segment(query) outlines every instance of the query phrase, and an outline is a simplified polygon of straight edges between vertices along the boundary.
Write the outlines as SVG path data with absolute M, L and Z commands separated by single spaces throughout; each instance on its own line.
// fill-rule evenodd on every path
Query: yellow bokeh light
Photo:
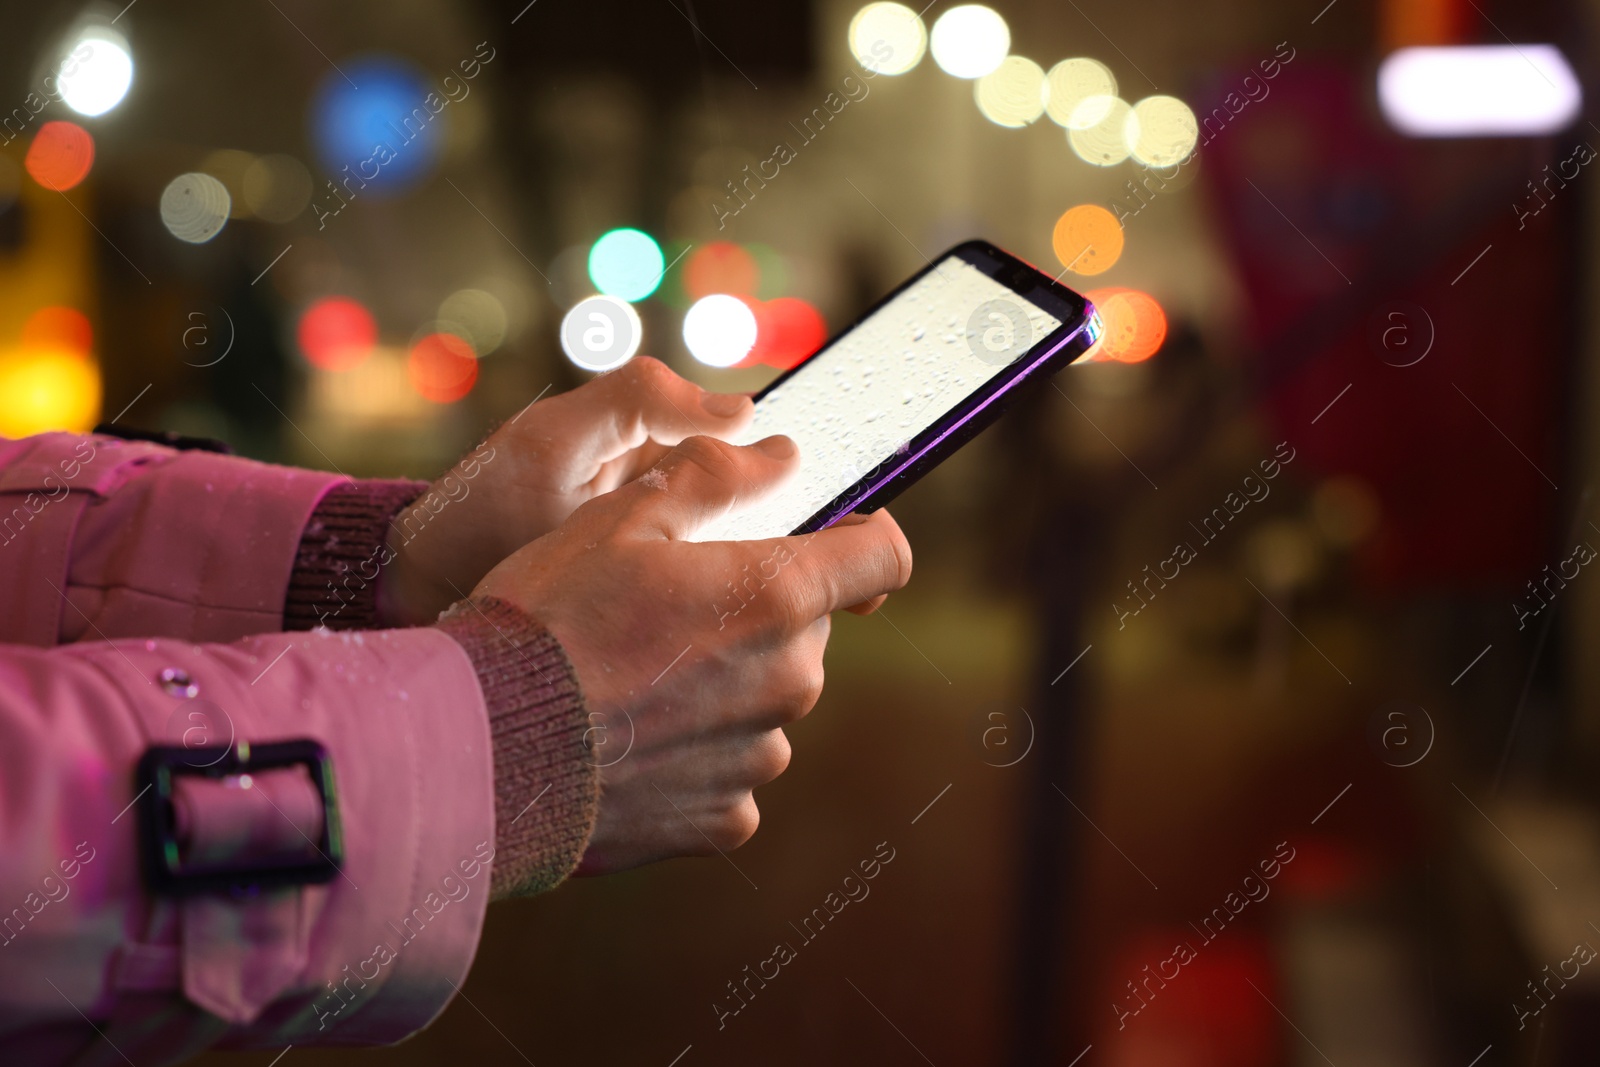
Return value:
M 928 37 L 923 21 L 915 11 L 905 5 L 889 2 L 874 2 L 862 7 L 852 19 L 848 34 L 849 46 L 857 61 L 864 69 L 891 76 L 906 73 L 919 63 L 927 49 Z
M 1105 65 L 1093 59 L 1080 57 L 1064 60 L 1054 65 L 1048 73 L 1043 90 L 1044 110 L 1055 123 L 1069 129 L 1093 126 L 1103 118 L 1117 92 L 1116 79 Z
M 1125 122 L 1124 137 L 1130 153 L 1138 162 L 1151 167 L 1168 167 L 1182 162 L 1194 151 L 1198 136 L 1198 125 L 1194 113 L 1183 101 L 1171 96 L 1158 95 L 1145 98 L 1134 105 Z
M 1112 97 L 1104 106 L 1104 113 L 1098 122 L 1083 128 L 1067 129 L 1067 138 L 1072 149 L 1085 162 L 1098 166 L 1109 167 L 1128 159 L 1129 149 L 1125 135 L 1127 121 L 1132 112 L 1130 105 L 1120 98 Z M 1079 105 L 1078 111 L 1102 105 L 1098 99 L 1092 98 Z
M 54 430 L 87 431 L 95 425 L 101 409 L 102 385 L 98 368 L 82 356 L 56 349 L 13 349 L 0 352 L 0 437 L 17 438 Z
M 1037 119 L 1044 111 L 1045 77 L 1043 69 L 1029 58 L 1008 55 L 995 70 L 976 80 L 974 90 L 977 105 L 985 117 L 998 125 L 1015 128 L 1028 125 Z
M 1052 233 L 1052 246 L 1057 257 L 1064 267 L 1080 275 L 1095 275 L 1103 272 L 1118 262 L 1124 246 L 1124 231 L 1113 213 L 1100 205 L 1084 204 L 1069 209 L 1058 220 Z

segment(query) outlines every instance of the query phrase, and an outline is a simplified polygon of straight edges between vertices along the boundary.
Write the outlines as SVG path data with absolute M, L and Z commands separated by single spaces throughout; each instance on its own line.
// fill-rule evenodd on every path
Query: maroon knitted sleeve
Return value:
M 286 597 L 284 616 L 285 630 L 308 630 L 320 625 L 336 630 L 372 628 L 375 621 L 377 584 L 391 555 L 385 543 L 394 517 L 427 489 L 427 482 L 364 480 L 335 485 L 319 500 L 302 535 Z
M 496 793 L 496 853 L 490 877 L 494 897 L 533 894 L 555 886 L 576 868 L 593 830 L 599 798 L 599 773 L 587 747 L 588 717 L 576 676 L 561 644 L 538 623 L 511 604 L 492 598 L 461 601 L 443 615 L 436 626 L 463 646 L 476 671 L 490 718 Z M 302 537 L 285 604 L 285 629 L 308 629 L 321 624 L 333 629 L 372 628 L 375 619 L 376 589 L 389 555 L 385 545 L 393 518 L 427 488 L 425 483 L 362 481 L 335 486 L 318 503 Z
M 458 602 L 441 617 L 438 627 L 460 643 L 475 666 L 489 709 L 495 768 L 496 816 L 496 854 L 492 869 L 491 891 L 494 896 L 528 895 L 552 888 L 576 868 L 593 830 L 600 795 L 599 772 L 587 746 L 588 717 L 576 676 L 563 648 L 552 634 L 514 605 L 490 596 Z

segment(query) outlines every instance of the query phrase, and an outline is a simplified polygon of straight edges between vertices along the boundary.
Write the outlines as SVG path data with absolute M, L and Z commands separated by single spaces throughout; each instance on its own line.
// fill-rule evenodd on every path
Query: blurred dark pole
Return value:
M 1023 827 L 1015 930 L 1010 1063 L 1020 1067 L 1063 1062 L 1055 1045 L 1064 1041 L 1069 1052 L 1083 1038 L 1078 1013 L 1066 1012 L 1065 1027 L 1055 1025 L 1074 982 L 1061 980 L 1084 960 L 1080 939 L 1068 916 L 1079 915 L 1084 896 L 1082 866 L 1084 823 L 1061 794 L 1087 801 L 1089 779 L 1084 749 L 1089 721 L 1081 661 L 1052 683 L 1046 679 L 1054 655 L 1063 670 L 1086 645 L 1084 615 L 1089 594 L 1101 568 L 1109 531 L 1107 510 L 1084 506 L 1091 494 L 1046 495 L 1039 510 L 1032 552 L 1035 596 L 1032 614 L 1038 621 L 1047 658 L 1038 677 L 1032 707 L 1036 731 L 1035 759 L 1025 761 L 1028 777 L 1023 796 Z

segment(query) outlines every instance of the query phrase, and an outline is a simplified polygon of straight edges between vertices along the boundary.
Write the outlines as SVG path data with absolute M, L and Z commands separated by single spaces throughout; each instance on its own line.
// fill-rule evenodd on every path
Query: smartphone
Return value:
M 794 439 L 801 453 L 800 473 L 763 499 L 739 507 L 698 529 L 692 541 L 759 539 L 822 530 L 848 514 L 879 509 L 995 421 L 1029 381 L 1043 378 L 1085 354 L 1102 333 L 1101 321 L 1088 300 L 1021 260 L 982 240 L 962 242 L 933 261 L 805 360 L 778 378 L 756 397 L 753 422 L 731 442 L 744 445 L 780 432 Z

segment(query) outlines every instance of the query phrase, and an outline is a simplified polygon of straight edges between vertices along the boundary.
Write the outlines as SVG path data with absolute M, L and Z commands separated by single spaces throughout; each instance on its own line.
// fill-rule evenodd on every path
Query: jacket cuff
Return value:
M 319 501 L 308 520 L 297 550 L 284 605 L 284 629 L 309 630 L 319 625 L 338 630 L 375 628 L 376 622 L 377 583 L 381 569 L 394 558 L 386 542 L 394 517 L 427 489 L 427 482 L 366 480 L 334 484 Z
M 495 852 L 491 884 L 491 896 L 530 895 L 555 887 L 577 867 L 593 831 L 599 800 L 599 772 L 587 745 L 588 716 L 578 680 L 564 649 L 550 632 L 514 605 L 491 596 L 457 602 L 441 618 L 438 627 L 461 644 L 475 667 L 489 713 L 495 776 Z

